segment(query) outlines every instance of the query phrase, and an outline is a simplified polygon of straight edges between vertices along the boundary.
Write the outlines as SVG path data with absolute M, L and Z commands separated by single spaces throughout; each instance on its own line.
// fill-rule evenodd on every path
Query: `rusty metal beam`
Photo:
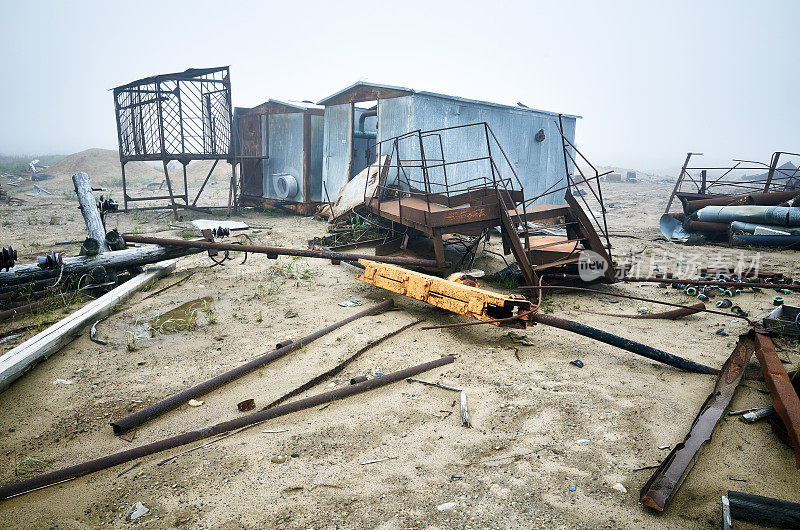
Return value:
M 753 346 L 752 338 L 749 334 L 741 335 L 731 355 L 722 368 L 713 391 L 706 399 L 683 442 L 676 445 L 640 491 L 640 503 L 659 511 L 663 511 L 667 503 L 688 475 L 704 445 L 711 440 L 712 434 L 719 420 L 723 415 L 733 397 L 752 354 Z
M 358 260 L 366 269 L 356 278 L 362 281 L 443 309 L 475 319 L 481 323 L 512 327 L 525 328 L 534 323 L 540 323 L 582 335 L 683 370 L 698 373 L 716 374 L 719 370 L 666 352 L 577 322 L 535 312 L 530 301 L 519 295 L 504 295 L 408 270 L 397 266 L 377 263 L 367 260 Z
M 375 256 L 366 254 L 333 252 L 317 250 L 282 248 L 282 247 L 214 242 L 203 240 L 189 240 L 153 237 L 126 233 L 123 237 L 126 242 L 132 243 L 153 244 L 165 247 L 175 247 L 257 253 L 265 254 L 273 259 L 280 255 L 329 259 L 335 261 L 343 261 L 363 259 L 367 259 L 378 262 L 426 268 L 437 268 L 436 260 L 386 256 Z
M 152 454 L 177 447 L 212 436 L 228 432 L 292 413 L 315 407 L 390 384 L 454 362 L 454 356 L 446 356 L 435 360 L 370 379 L 366 381 L 302 399 L 243 416 L 204 428 L 188 432 L 131 449 L 48 473 L 0 488 L 0 499 L 7 499 L 104 469 Z
M 364 271 L 355 278 L 364 282 L 429 304 L 446 310 L 499 326 L 507 326 L 525 328 L 528 323 L 522 318 L 507 319 L 531 310 L 531 302 L 520 295 L 504 295 L 402 268 L 394 265 L 378 263 L 374 260 L 360 259 L 359 263 L 365 267 Z
M 786 428 L 794 450 L 797 468 L 800 469 L 800 400 L 776 352 L 772 340 L 764 330 L 755 330 L 756 355 L 761 366 L 764 377 L 770 392 L 775 410 Z

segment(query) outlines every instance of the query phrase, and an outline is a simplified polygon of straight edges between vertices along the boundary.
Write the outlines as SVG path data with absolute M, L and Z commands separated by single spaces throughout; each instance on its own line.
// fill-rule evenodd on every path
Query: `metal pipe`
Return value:
M 432 260 L 402 257 L 378 256 L 364 254 L 332 252 L 316 250 L 296 249 L 270 246 L 252 245 L 244 245 L 229 243 L 213 242 L 202 240 L 188 240 L 163 238 L 130 234 L 123 235 L 126 242 L 133 243 L 155 244 L 165 247 L 177 247 L 245 252 L 266 254 L 274 259 L 279 255 L 283 255 L 329 259 L 337 261 L 351 261 L 361 259 L 367 259 L 378 262 L 427 268 L 437 268 L 437 262 Z
M 635 314 L 634 315 L 613 313 L 609 313 L 590 311 L 582 311 L 584 312 L 592 314 L 622 318 L 641 319 L 673 319 L 691 315 L 705 310 L 705 305 L 703 302 L 699 302 L 688 307 L 676 309 L 657 313 Z
M 402 327 L 368 343 L 368 344 L 357 351 L 329 370 L 309 380 L 298 387 L 273 401 L 264 407 L 264 410 L 278 405 L 289 399 L 302 393 L 318 384 L 322 381 L 331 377 L 341 372 L 348 365 L 367 351 L 422 321 L 418 320 Z
M 619 281 L 628 282 L 659 283 L 667 283 L 671 284 L 675 283 L 687 285 L 704 285 L 724 287 L 753 288 L 784 289 L 800 291 L 800 284 L 784 284 L 761 282 L 736 282 L 703 280 L 685 279 L 669 278 L 638 277 L 623 277 Z
M 649 298 L 639 297 L 611 291 L 606 291 L 582 287 L 558 285 L 546 285 L 542 286 L 522 286 L 523 289 L 540 290 L 557 290 L 561 289 L 566 290 L 584 292 L 589 292 L 609 296 L 614 296 L 622 298 L 669 306 L 687 310 L 697 310 L 693 312 L 704 312 L 713 313 L 736 318 L 741 318 L 750 323 L 749 319 L 741 315 L 727 313 L 709 309 L 701 309 L 696 306 L 690 306 L 681 304 L 677 304 Z
M 287 345 L 281 347 L 267 354 L 258 357 L 238 367 L 191 387 L 117 421 L 111 423 L 114 433 L 118 435 L 140 425 L 146 421 L 175 408 L 191 399 L 201 395 L 255 370 L 291 352 L 296 350 L 329 333 L 359 318 L 377 313 L 393 307 L 394 301 L 389 299 L 320 330 Z
M 729 229 L 729 225 L 726 223 L 721 223 L 698 221 L 687 219 L 683 224 L 684 229 L 689 232 L 698 232 L 721 233 L 728 233 Z
M 365 128 L 365 121 L 367 117 L 373 116 L 377 117 L 378 113 L 376 108 L 372 110 L 368 110 L 363 112 L 359 117 L 359 131 L 363 133 L 366 132 L 364 128 Z M 377 133 L 376 136 L 377 138 Z
M 377 140 L 377 132 L 365 131 L 359 130 L 355 130 L 353 133 L 354 138 L 361 139 L 366 139 Z
M 800 235 L 765 235 L 743 234 L 731 234 L 730 239 L 731 245 L 735 247 L 753 247 L 776 248 L 796 248 L 800 247 Z
M 315 407 L 390 384 L 454 362 L 454 356 L 446 356 L 436 360 L 404 369 L 365 381 L 299 400 L 250 414 L 197 430 L 188 432 L 128 450 L 106 456 L 60 470 L 48 473 L 0 488 L 0 499 L 6 499 L 120 464 L 152 454 L 177 447 L 212 436 L 259 423 L 295 412 Z
M 780 231 L 787 232 L 793 235 L 800 235 L 800 228 L 786 227 L 781 226 L 757 224 L 739 221 L 735 221 L 730 224 L 730 233 L 739 232 L 753 234 L 757 228 L 761 228 Z
M 589 326 L 577 322 L 539 313 L 532 313 L 527 317 L 531 321 L 572 332 L 625 350 L 674 367 L 691 372 L 709 374 L 718 374 L 719 370 L 663 351 Z
M 14 317 L 20 315 L 28 313 L 45 306 L 52 302 L 52 299 L 46 298 L 32 303 L 3 311 L 0 311 L 0 322 Z
M 763 224 L 786 226 L 800 226 L 800 208 L 748 205 L 750 206 L 706 206 L 696 212 L 697 219 L 701 221 L 730 223 L 734 221 L 742 221 Z

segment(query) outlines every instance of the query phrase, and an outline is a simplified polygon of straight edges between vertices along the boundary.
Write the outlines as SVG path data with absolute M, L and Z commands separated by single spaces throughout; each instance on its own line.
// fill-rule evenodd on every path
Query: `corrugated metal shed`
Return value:
M 271 100 L 250 109 L 236 109 L 242 143 L 239 152 L 243 155 L 255 155 L 269 158 L 258 162 L 243 160 L 242 169 L 243 198 L 272 200 L 309 205 L 322 200 L 322 179 L 323 125 L 322 106 L 309 102 Z M 280 193 L 278 179 L 286 189 L 285 182 L 296 182 L 296 193 Z
M 317 103 L 325 106 L 325 142 L 323 160 L 323 183 L 333 199 L 340 188 L 350 177 L 354 102 L 376 100 L 378 105 L 378 142 L 415 130 L 423 131 L 481 122 L 486 122 L 491 128 L 512 164 L 522 183 L 526 197 L 534 197 L 565 177 L 565 168 L 561 139 L 558 129 L 558 113 L 525 107 L 507 105 L 391 86 L 359 82 Z M 486 153 L 485 136 L 465 129 L 459 137 L 443 137 L 444 159 L 450 161 L 472 158 Z M 480 164 L 447 166 L 447 180 L 450 185 L 476 177 L 476 172 L 489 172 L 488 160 L 482 168 Z M 576 121 L 580 116 L 560 114 L 565 137 L 574 143 Z M 426 137 L 423 145 L 427 158 L 440 158 L 438 140 Z M 401 143 L 401 158 L 412 159 L 420 155 L 412 142 Z M 512 177 L 500 153 L 492 154 L 504 177 Z M 440 170 L 431 172 L 429 179 L 435 182 L 444 179 Z M 542 201 L 554 204 L 562 200 L 561 195 L 550 195 Z M 536 137 L 543 130 L 544 138 L 539 142 Z

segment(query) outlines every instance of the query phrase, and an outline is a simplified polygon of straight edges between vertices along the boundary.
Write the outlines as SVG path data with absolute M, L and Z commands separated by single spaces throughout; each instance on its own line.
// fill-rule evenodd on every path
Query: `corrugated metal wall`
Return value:
M 331 201 L 335 201 L 342 186 L 347 182 L 351 156 L 352 146 L 353 117 L 350 104 L 327 106 L 324 113 L 324 140 L 323 169 L 323 182 Z M 323 200 L 327 202 L 327 198 L 323 189 Z
M 382 100 L 379 106 L 379 140 L 385 139 L 418 129 L 423 131 L 481 122 L 488 123 L 513 166 L 524 188 L 526 197 L 538 195 L 566 175 L 556 117 L 549 114 L 505 108 L 420 94 L 413 95 Z M 483 128 L 473 127 L 442 132 L 442 140 L 445 160 L 449 162 L 485 156 L 487 151 Z M 447 180 L 450 185 L 485 175 L 491 177 L 488 161 L 446 166 Z M 429 165 L 434 158 L 440 158 L 438 138 L 429 137 L 424 140 L 423 146 Z M 400 143 L 402 159 L 419 159 L 418 142 L 406 141 Z M 501 154 L 492 142 L 492 154 L 503 178 L 514 178 Z M 563 117 L 565 136 L 574 142 L 575 118 Z M 444 171 L 440 168 L 429 170 L 429 180 L 444 183 Z M 546 196 L 541 202 L 556 204 L 563 203 L 563 193 Z M 534 138 L 539 129 L 545 130 L 545 140 L 537 143 Z M 442 191 L 435 188 L 431 191 Z
M 324 136 L 323 132 L 324 120 L 323 116 L 317 115 L 311 115 L 311 169 L 310 200 L 315 201 L 325 201 L 322 189 L 322 173 L 324 142 Z
M 303 200 L 302 193 L 303 171 L 303 113 L 288 113 L 286 114 L 269 114 L 267 132 L 269 143 L 269 159 L 265 165 L 265 175 L 263 183 L 263 198 L 279 199 L 275 189 L 272 176 L 276 174 L 291 174 L 298 182 L 298 194 L 290 200 L 299 202 Z

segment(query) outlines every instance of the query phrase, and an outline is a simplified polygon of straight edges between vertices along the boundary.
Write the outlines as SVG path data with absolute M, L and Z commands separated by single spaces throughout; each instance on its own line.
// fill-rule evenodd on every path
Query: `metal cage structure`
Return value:
M 113 89 L 123 188 L 123 207 L 127 211 L 129 202 L 162 200 L 169 199 L 169 206 L 155 206 L 148 209 L 171 208 L 177 218 L 177 208 L 193 209 L 219 160 L 230 162 L 232 169 L 228 209 L 237 208 L 236 175 L 232 129 L 233 116 L 232 111 L 230 74 L 228 66 L 214 68 L 192 69 L 177 73 L 162 74 L 137 80 Z M 163 165 L 168 195 L 140 197 L 129 196 L 124 165 L 132 161 L 160 161 Z M 194 199 L 190 202 L 186 166 L 194 160 L 214 160 L 213 165 Z M 183 191 L 176 190 L 169 175 L 168 164 L 174 160 L 183 166 Z

